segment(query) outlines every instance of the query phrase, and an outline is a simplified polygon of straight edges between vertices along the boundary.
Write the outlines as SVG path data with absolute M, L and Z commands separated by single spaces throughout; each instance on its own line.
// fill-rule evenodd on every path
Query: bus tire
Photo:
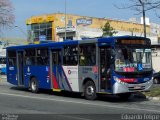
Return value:
M 159 84 L 159 80 L 156 78 L 154 78 L 153 81 L 154 84 Z
M 89 81 L 85 83 L 84 88 L 84 95 L 87 100 L 95 100 L 97 97 L 95 84 L 91 81 Z
M 118 96 L 119 96 L 121 100 L 127 101 L 131 95 L 131 93 L 121 93 L 123 94 L 118 94 Z
M 38 81 L 37 79 L 33 77 L 30 82 L 30 88 L 32 93 L 38 93 L 39 90 Z

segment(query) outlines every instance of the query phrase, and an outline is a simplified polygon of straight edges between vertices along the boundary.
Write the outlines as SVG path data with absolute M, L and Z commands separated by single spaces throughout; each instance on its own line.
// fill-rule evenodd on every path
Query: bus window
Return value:
M 0 58 L 0 64 L 6 64 L 6 59 L 7 58 L 4 57 Z
M 81 66 L 94 66 L 96 63 L 96 48 L 95 44 L 84 44 L 86 45 L 81 45 L 80 47 L 80 51 L 79 54 L 80 52 L 79 56 L 80 60 L 79 62 Z
M 48 57 L 48 49 L 42 48 L 44 49 L 37 49 L 36 53 L 37 51 L 37 55 L 36 60 L 37 61 L 37 65 L 48 65 L 49 64 Z
M 78 47 L 76 46 L 67 46 L 65 47 L 64 48 L 63 62 L 64 65 L 77 65 L 78 63 Z
M 16 51 L 8 51 L 8 62 L 9 66 L 16 66 Z
M 35 49 L 26 49 L 25 52 L 25 65 L 35 65 Z

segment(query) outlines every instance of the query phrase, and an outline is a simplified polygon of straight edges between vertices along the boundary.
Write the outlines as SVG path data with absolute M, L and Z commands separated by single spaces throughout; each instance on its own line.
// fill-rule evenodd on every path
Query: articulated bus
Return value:
M 21 87 L 29 88 L 33 93 L 37 93 L 39 89 L 51 89 L 54 91 L 69 91 L 82 93 L 85 97 L 87 99 L 91 100 L 96 99 L 98 93 L 106 93 L 118 95 L 122 98 L 126 99 L 133 93 L 140 91 L 147 91 L 151 86 L 153 82 L 152 79 L 152 72 L 151 47 L 151 43 L 150 39 L 142 37 L 130 36 L 118 36 L 120 37 L 115 37 L 97 38 L 81 40 L 69 40 L 62 42 L 54 42 L 38 44 L 32 44 L 20 46 L 15 46 L 7 47 L 7 81 L 12 84 Z

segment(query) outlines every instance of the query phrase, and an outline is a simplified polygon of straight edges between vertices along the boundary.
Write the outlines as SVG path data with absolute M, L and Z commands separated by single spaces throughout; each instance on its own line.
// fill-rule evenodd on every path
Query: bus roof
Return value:
M 112 45 L 114 44 L 116 39 L 125 39 L 130 38 L 134 39 L 135 38 L 144 39 L 144 37 L 130 36 L 115 36 L 117 37 L 113 36 L 115 37 L 106 37 L 94 38 L 90 38 L 82 40 L 69 40 L 61 42 L 51 42 L 47 43 L 35 44 L 24 45 L 16 46 L 10 46 L 6 48 L 9 49 L 17 49 L 21 50 L 19 49 L 30 48 L 34 48 L 34 47 L 38 48 L 45 47 L 49 47 L 60 48 L 65 45 L 74 45 L 86 43 L 97 43 L 95 42 L 102 43 L 107 43 Z

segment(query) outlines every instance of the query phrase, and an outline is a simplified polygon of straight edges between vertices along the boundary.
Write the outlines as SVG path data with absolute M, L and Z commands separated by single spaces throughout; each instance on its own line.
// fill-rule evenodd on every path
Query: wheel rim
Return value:
M 157 85 L 158 81 L 157 79 L 156 79 L 154 79 L 154 83 L 156 83 Z
M 35 81 L 32 81 L 31 87 L 33 91 L 35 91 L 37 87 L 37 86 Z
M 91 96 L 94 94 L 94 87 L 92 86 L 88 86 L 86 90 L 87 94 Z

